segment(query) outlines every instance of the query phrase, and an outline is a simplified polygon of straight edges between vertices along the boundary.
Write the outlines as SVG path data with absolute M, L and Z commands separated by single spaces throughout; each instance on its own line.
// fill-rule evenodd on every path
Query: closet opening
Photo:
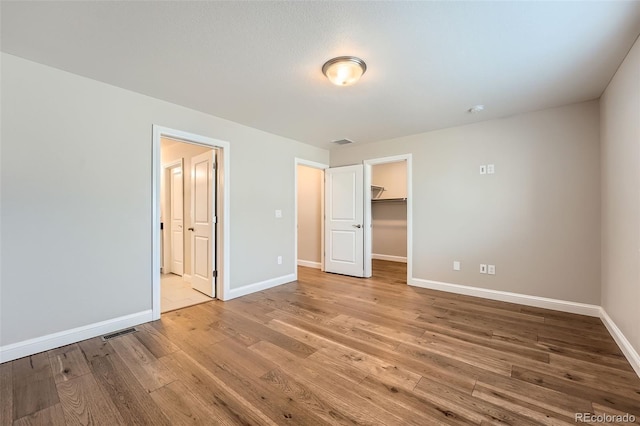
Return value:
M 398 156 L 365 161 L 365 181 L 368 187 L 365 198 L 368 209 L 364 219 L 369 221 L 367 225 L 371 232 L 365 235 L 365 268 L 370 274 L 365 275 L 375 278 L 394 281 L 401 285 L 407 283 L 410 270 L 411 248 L 410 240 L 411 220 L 411 203 L 410 156 Z M 399 276 L 403 277 L 400 281 Z

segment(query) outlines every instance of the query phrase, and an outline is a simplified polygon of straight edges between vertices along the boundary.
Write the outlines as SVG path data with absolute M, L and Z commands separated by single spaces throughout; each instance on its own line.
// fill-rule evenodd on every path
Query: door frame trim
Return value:
M 295 279 L 298 280 L 298 167 L 299 165 L 322 170 L 324 174 L 325 169 L 329 168 L 328 164 L 316 162 L 296 157 L 294 159 L 294 225 L 294 257 L 295 261 L 294 266 L 294 271 Z M 325 271 L 324 264 L 324 219 L 320 220 L 321 226 L 321 239 L 321 259 L 320 261 L 321 271 Z M 321 212 L 324 217 L 324 175 L 323 176 L 320 196 L 321 198 Z
M 218 153 L 222 158 L 222 162 L 218 157 L 218 196 L 222 206 L 218 208 L 218 224 L 221 231 L 217 233 L 216 240 L 217 247 L 216 254 L 218 262 L 211 262 L 219 266 L 218 277 L 216 281 L 216 294 L 218 299 L 226 300 L 230 290 L 230 165 L 230 143 L 225 141 L 153 124 L 152 129 L 152 186 L 151 191 L 152 251 L 151 265 L 152 269 L 152 320 L 160 319 L 161 312 L 160 299 L 160 220 L 160 189 L 161 163 L 160 150 L 162 137 L 218 149 Z
M 364 183 L 365 189 L 364 194 L 365 248 L 364 253 L 365 257 L 364 261 L 365 275 L 367 278 L 372 276 L 372 213 L 371 192 L 370 188 L 372 180 L 372 166 L 374 165 L 406 161 L 407 197 L 407 285 L 411 280 L 412 273 L 413 221 L 412 171 L 412 153 L 392 156 L 363 160 L 364 168 Z

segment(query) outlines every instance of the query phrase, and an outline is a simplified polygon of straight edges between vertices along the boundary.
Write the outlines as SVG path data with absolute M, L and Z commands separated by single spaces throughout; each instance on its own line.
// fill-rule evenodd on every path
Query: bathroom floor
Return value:
M 183 280 L 183 277 L 172 274 L 161 274 L 161 311 L 162 313 L 189 306 L 212 300 L 211 298 L 198 291 L 191 288 L 191 284 Z

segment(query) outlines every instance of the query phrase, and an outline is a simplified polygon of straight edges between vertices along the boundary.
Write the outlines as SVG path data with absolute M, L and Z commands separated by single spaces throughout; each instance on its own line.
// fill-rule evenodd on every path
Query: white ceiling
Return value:
M 346 138 L 365 143 L 590 99 L 598 98 L 640 32 L 640 1 L 501 2 L 153 2 L 1 2 L 1 47 L 2 51 L 317 146 L 328 147 L 331 140 Z M 365 60 L 369 69 L 358 84 L 351 87 L 334 87 L 322 76 L 321 67 L 326 60 L 339 55 L 355 55 Z M 465 111 L 474 104 L 486 104 L 485 113 L 472 115 Z

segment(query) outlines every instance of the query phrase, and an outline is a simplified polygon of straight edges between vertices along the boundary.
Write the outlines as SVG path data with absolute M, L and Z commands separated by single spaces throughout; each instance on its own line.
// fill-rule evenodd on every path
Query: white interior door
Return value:
M 355 165 L 342 167 L 325 169 L 325 271 L 359 277 L 364 277 L 364 198 L 363 165 Z
M 189 230 L 193 233 L 191 245 L 192 249 L 191 253 L 192 275 L 191 284 L 193 288 L 211 297 L 215 297 L 215 279 L 213 271 L 215 270 L 215 225 L 216 221 L 215 212 L 216 189 L 215 150 L 191 158 L 191 190 L 192 212 L 192 226 Z
M 181 167 L 176 167 L 171 169 L 170 182 L 170 227 L 171 249 L 171 272 L 178 275 L 182 276 L 184 272 L 184 234 L 183 223 L 184 219 L 183 214 L 184 210 L 183 203 L 183 175 Z

